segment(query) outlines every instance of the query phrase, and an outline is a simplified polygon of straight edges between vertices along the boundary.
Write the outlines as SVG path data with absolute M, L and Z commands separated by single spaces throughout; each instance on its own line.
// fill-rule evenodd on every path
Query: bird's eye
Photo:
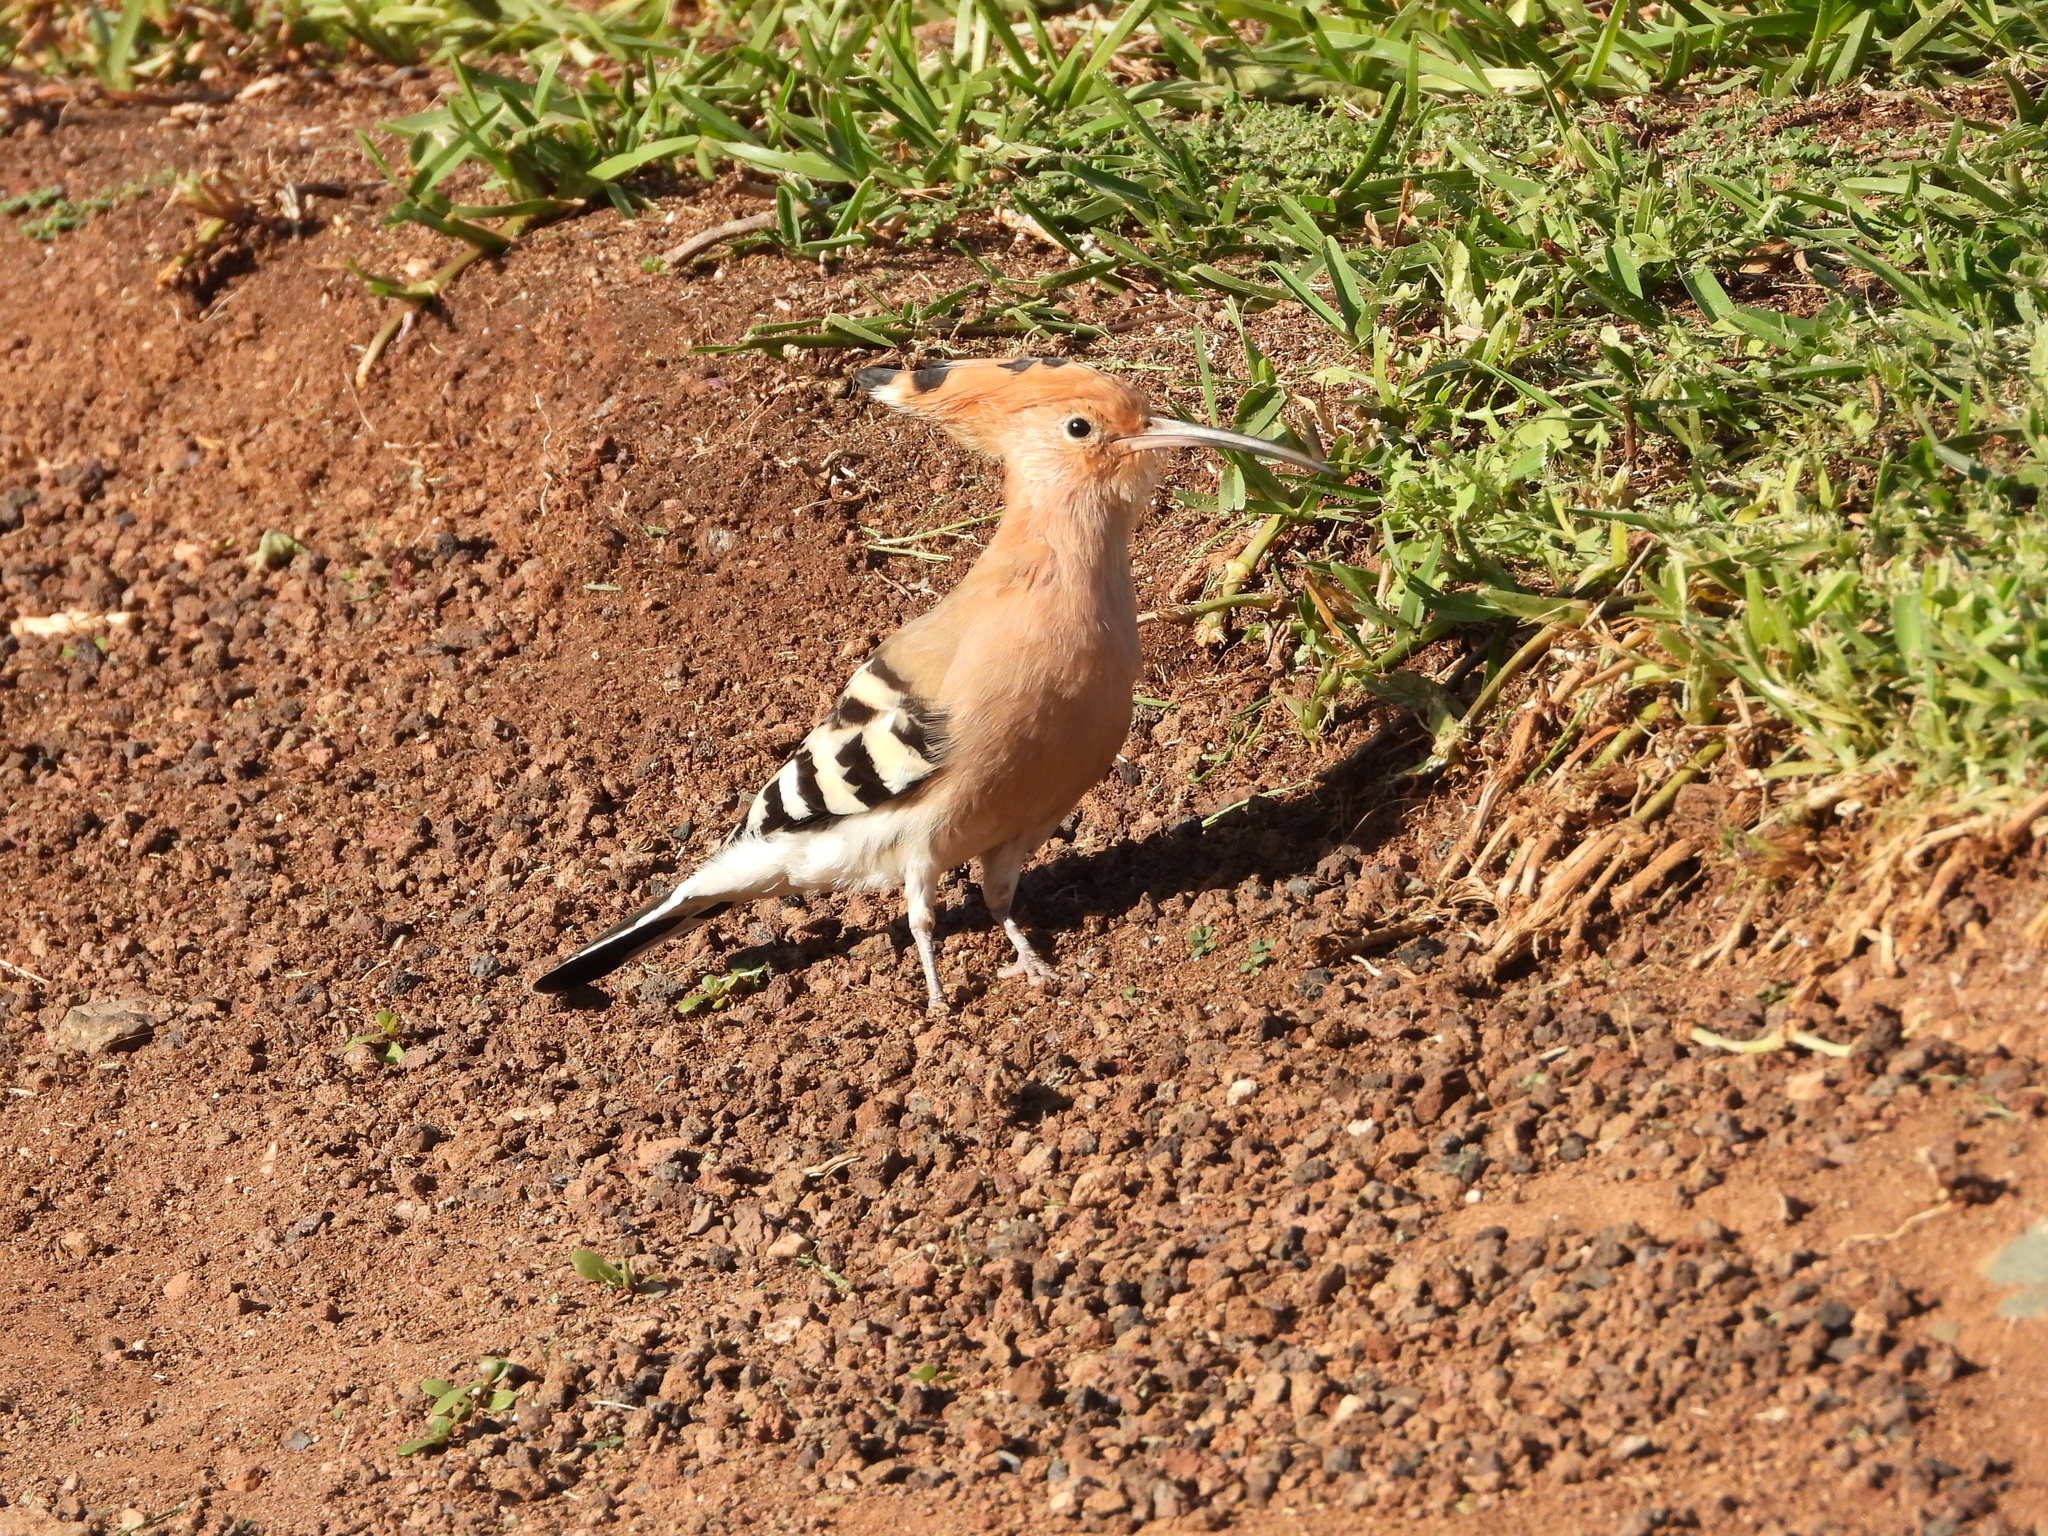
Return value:
M 1088 438 L 1093 430 L 1092 424 L 1086 418 L 1076 417 L 1068 420 L 1065 425 L 1065 430 L 1069 437 L 1076 440 L 1082 440 Z

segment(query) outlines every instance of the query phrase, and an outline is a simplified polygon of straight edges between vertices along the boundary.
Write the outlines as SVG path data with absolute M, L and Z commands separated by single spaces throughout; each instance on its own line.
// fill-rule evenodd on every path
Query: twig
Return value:
M 1753 1040 L 1739 1041 L 1701 1027 L 1695 1027 L 1690 1032 L 1690 1039 L 1697 1044 L 1744 1055 L 1770 1054 L 1783 1049 L 1788 1042 L 1783 1030 L 1774 1030 Z
M 2015 852 L 2028 837 L 2035 820 L 2048 813 L 2048 791 L 2036 797 L 2008 819 L 1997 840 L 2003 851 L 2009 855 Z
M 4 959 L 0 959 L 0 968 L 46 987 L 55 985 L 47 979 Z
M 779 216 L 774 209 L 713 226 L 689 237 L 660 256 L 661 262 L 672 267 L 682 265 L 720 244 L 751 234 L 766 232 L 776 227 Z
M 1974 839 L 1966 839 L 1943 862 L 1918 904 L 1917 915 L 1924 919 L 1931 916 L 1949 897 L 1975 864 L 1978 849 Z
M 1536 888 L 1536 881 L 1545 864 L 1563 840 L 1564 834 L 1561 828 L 1553 826 L 1532 844 L 1528 856 L 1519 862 L 1519 869 L 1511 870 L 1509 878 L 1516 880 L 1512 894 L 1523 900 L 1530 899 Z
M 1338 954 L 1354 957 L 1393 947 L 1428 933 L 1440 920 L 1431 915 L 1420 920 L 1396 924 L 1335 939 Z
M 1486 870 L 1490 867 L 1501 845 L 1516 831 L 1520 824 L 1519 817 L 1509 817 L 1470 863 L 1469 872 L 1471 876 L 1482 881 Z
M 1699 851 L 1699 843 L 1689 839 L 1681 839 L 1664 850 L 1643 870 L 1616 890 L 1609 900 L 1610 909 L 1617 913 L 1626 913 L 1642 903 L 1675 869 Z
M 1739 946 L 1744 935 L 1750 928 L 1752 915 L 1759 901 L 1758 896 L 1752 895 L 1744 903 L 1734 920 L 1718 941 L 1690 961 L 1690 969 L 1697 971 L 1706 969 L 1718 963 Z
M 1520 956 L 1535 933 L 1558 918 L 1593 871 L 1601 865 L 1627 835 L 1621 827 L 1610 827 L 1580 846 L 1549 874 L 1535 903 L 1522 918 L 1510 922 L 1484 958 L 1487 965 L 1497 972 Z
M 1463 869 L 1466 859 L 1483 834 L 1505 781 L 1505 775 L 1496 774 L 1486 784 L 1477 803 L 1469 825 L 1434 878 L 1439 882 L 1455 878 Z
M 1942 1204 L 1923 1210 L 1908 1218 L 1890 1233 L 1873 1233 L 1852 1235 L 1843 1239 L 1839 1246 L 1844 1248 L 1851 1244 L 1869 1242 L 1888 1243 L 1896 1240 L 1913 1227 L 1920 1223 L 1951 1211 L 1957 1208 L 1955 1202 L 1946 1200 Z
M 1919 838 L 1904 854 L 1901 861 L 1908 868 L 1917 867 L 1925 856 L 1941 846 L 1992 829 L 1996 824 L 1990 815 L 1978 815 L 1933 831 Z
M 1639 834 L 1625 838 L 1606 867 L 1577 903 L 1578 925 L 1582 926 L 1590 915 L 1594 906 L 1627 866 L 1640 857 L 1652 840 Z

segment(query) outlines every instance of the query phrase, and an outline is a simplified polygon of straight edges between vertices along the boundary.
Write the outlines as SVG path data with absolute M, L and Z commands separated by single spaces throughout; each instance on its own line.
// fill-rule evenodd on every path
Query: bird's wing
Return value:
M 945 762 L 948 739 L 944 714 L 919 693 L 907 679 L 878 655 L 856 671 L 825 720 L 813 729 L 779 771 L 756 796 L 735 836 L 765 837 L 778 832 L 811 827 L 870 811 L 900 797 L 939 771 Z

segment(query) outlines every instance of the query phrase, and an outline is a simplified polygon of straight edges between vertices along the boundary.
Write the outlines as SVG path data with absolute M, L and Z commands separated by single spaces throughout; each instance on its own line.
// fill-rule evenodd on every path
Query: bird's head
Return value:
M 1058 359 L 1019 358 L 1008 360 L 965 360 L 910 369 L 870 368 L 858 370 L 854 377 L 872 397 L 901 412 L 935 421 L 971 447 L 1003 459 L 1016 483 L 1069 494 L 1102 493 L 1136 511 L 1148 500 L 1159 468 L 1158 450 L 1189 446 L 1233 449 L 1272 458 L 1305 470 L 1324 471 L 1327 466 L 1283 445 L 1247 435 L 1152 415 L 1144 398 L 1122 382 L 1085 365 Z

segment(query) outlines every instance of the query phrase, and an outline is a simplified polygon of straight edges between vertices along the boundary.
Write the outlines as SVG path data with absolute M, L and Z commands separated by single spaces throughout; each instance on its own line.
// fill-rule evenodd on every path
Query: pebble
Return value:
M 156 1017 L 148 1010 L 152 1005 L 145 1001 L 95 1001 L 70 1008 L 49 1035 L 49 1043 L 53 1049 L 97 1056 L 112 1050 L 131 1048 L 148 1040 L 156 1027 Z

